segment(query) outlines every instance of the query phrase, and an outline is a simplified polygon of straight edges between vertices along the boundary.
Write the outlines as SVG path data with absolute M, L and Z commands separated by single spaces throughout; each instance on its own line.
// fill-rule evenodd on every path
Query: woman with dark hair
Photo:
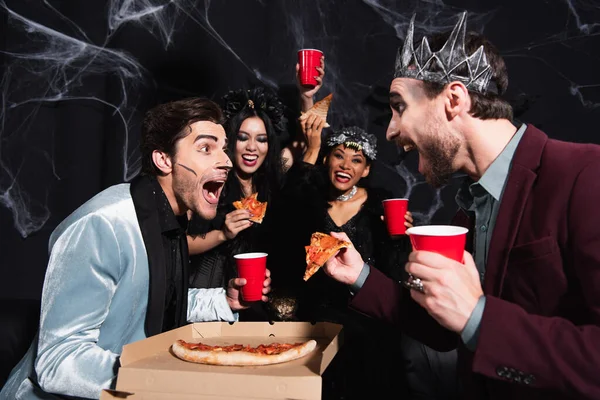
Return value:
M 223 97 L 223 109 L 226 120 L 225 127 L 229 142 L 229 152 L 234 164 L 233 175 L 238 179 L 228 179 L 224 191 L 234 194 L 237 200 L 255 192 L 259 193 L 259 201 L 270 201 L 274 193 L 278 191 L 282 183 L 283 173 L 280 149 L 280 138 L 284 134 L 287 122 L 284 113 L 284 106 L 274 94 L 260 87 L 251 90 L 230 92 Z
M 274 94 L 259 87 L 249 90 L 238 90 L 227 93 L 222 99 L 222 107 L 226 119 L 225 126 L 228 141 L 229 155 L 233 163 L 233 168 L 230 172 L 219 201 L 217 218 L 209 222 L 193 215 L 188 232 L 188 242 L 191 264 L 190 286 L 198 288 L 222 287 L 228 279 L 237 275 L 233 254 L 248 252 L 269 252 L 270 227 L 272 223 L 273 210 L 276 205 L 284 174 L 281 156 L 280 137 L 284 134 L 286 123 L 283 105 Z M 232 203 L 257 192 L 258 200 L 268 204 L 267 211 L 262 223 L 258 224 L 250 221 L 252 215 L 246 210 L 236 210 Z M 241 316 L 242 319 L 266 319 L 265 315 L 255 315 L 250 311 Z

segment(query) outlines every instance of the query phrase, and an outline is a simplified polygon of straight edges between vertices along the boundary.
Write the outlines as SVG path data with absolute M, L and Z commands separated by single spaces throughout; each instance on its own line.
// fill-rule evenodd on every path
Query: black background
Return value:
M 389 187 L 397 196 L 410 196 L 410 207 L 419 222 L 447 222 L 455 209 L 453 201 L 458 179 L 439 191 L 430 190 L 416 171 L 416 155 L 401 160 L 394 146 L 384 141 L 388 119 L 387 92 L 392 76 L 394 59 L 412 13 L 417 12 L 417 38 L 423 33 L 452 28 L 460 11 L 469 10 L 469 29 L 483 32 L 505 56 L 510 78 L 508 98 L 514 105 L 517 117 L 544 130 L 550 137 L 570 141 L 599 143 L 600 90 L 600 2 L 595 0 L 457 1 L 225 0 L 202 1 L 176 0 L 62 1 L 0 0 L 1 99 L 0 106 L 0 297 L 39 299 L 48 256 L 47 245 L 50 233 L 63 218 L 96 193 L 113 184 L 129 180 L 139 169 L 137 146 L 140 118 L 152 104 L 195 95 L 217 99 L 229 90 L 261 84 L 274 88 L 286 103 L 291 121 L 299 114 L 293 73 L 298 48 L 322 48 L 327 60 L 325 84 L 317 99 L 334 92 L 329 121 L 333 127 L 356 123 L 378 136 L 381 162 L 372 171 L 373 184 Z

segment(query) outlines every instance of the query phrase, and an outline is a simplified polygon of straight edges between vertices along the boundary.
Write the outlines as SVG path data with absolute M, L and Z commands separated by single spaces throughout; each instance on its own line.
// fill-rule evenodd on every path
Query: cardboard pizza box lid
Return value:
M 118 374 L 116 389 L 121 392 L 196 395 L 228 397 L 276 399 L 281 398 L 308 399 L 320 399 L 322 382 L 321 376 L 339 349 L 342 326 L 325 322 L 313 324 L 306 322 L 238 322 L 234 323 L 220 322 L 209 322 L 192 324 L 124 346 L 120 360 L 121 364 Z M 277 342 L 299 342 L 314 338 L 317 342 L 317 348 L 309 355 L 300 359 L 284 363 L 264 366 L 215 366 L 192 363 L 178 359 L 170 350 L 172 343 L 178 339 L 193 342 L 201 342 L 212 345 L 245 344 L 255 345 Z

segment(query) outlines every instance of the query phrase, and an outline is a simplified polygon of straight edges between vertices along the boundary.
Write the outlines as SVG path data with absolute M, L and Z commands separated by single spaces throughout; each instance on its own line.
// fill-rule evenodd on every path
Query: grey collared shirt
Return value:
M 475 214 L 473 254 L 475 263 L 479 271 L 480 279 L 483 284 L 490 243 L 502 197 L 515 151 L 526 129 L 526 125 L 522 124 L 513 137 L 477 182 L 467 179 L 464 185 L 459 190 L 456 196 L 456 202 L 462 209 Z M 485 307 L 485 296 L 481 296 L 466 325 L 461 333 L 461 337 L 467 348 L 474 351 L 476 347 L 483 311 Z

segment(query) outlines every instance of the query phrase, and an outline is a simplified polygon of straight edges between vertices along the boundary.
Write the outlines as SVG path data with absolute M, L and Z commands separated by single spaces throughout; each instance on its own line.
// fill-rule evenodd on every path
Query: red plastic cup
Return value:
M 428 225 L 409 228 L 406 232 L 409 236 L 414 250 L 421 250 L 434 252 L 459 262 L 463 262 L 463 256 L 466 243 L 466 236 L 468 229 L 463 227 L 448 225 Z
M 390 235 L 402 235 L 406 234 L 405 217 L 408 207 L 408 199 L 404 198 L 398 198 L 394 199 L 383 200 L 384 216 L 388 231 Z
M 321 57 L 323 56 L 323 52 L 319 50 L 315 49 L 302 49 L 298 51 L 298 59 L 299 67 L 300 81 L 303 86 L 316 86 L 318 83 L 314 77 L 319 76 L 319 72 L 315 69 L 321 66 Z
M 241 293 L 245 301 L 258 301 L 262 299 L 262 295 L 263 284 L 266 277 L 266 269 L 267 253 L 256 252 L 254 253 L 245 253 L 234 255 L 236 262 L 239 277 L 246 279 L 247 283 L 241 288 Z

